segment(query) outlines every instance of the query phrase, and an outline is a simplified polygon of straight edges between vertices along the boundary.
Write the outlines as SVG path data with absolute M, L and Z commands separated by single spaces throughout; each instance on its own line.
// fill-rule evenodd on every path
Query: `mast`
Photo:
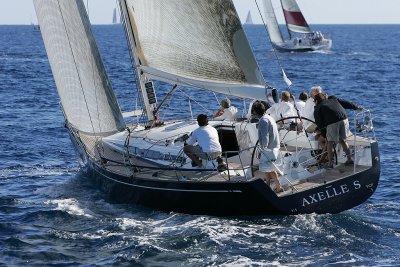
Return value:
M 127 4 L 125 0 L 118 0 L 119 2 L 121 13 L 121 20 L 123 23 L 127 36 L 129 49 L 132 62 L 133 66 L 135 70 L 135 74 L 137 78 L 136 81 L 136 85 L 142 99 L 144 111 L 150 124 L 155 120 L 155 116 L 154 112 L 156 108 L 156 103 L 154 103 L 154 99 L 149 99 L 148 91 L 146 89 L 146 77 L 144 77 L 143 73 L 140 69 L 141 63 L 137 53 L 137 46 L 138 42 L 136 40 L 135 35 L 132 29 L 127 25 L 131 25 L 130 18 L 128 12 Z M 154 88 L 153 91 L 154 94 Z

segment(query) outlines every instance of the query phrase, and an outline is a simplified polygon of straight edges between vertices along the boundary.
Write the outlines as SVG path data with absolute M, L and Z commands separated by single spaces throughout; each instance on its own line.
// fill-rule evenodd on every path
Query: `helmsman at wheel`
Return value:
M 207 115 L 203 114 L 199 114 L 197 118 L 199 128 L 193 131 L 184 148 L 184 152 L 192 161 L 192 167 L 202 167 L 202 163 L 201 159 L 205 159 L 210 160 L 216 159 L 222 155 L 222 149 L 219 140 L 218 133 L 216 129 L 208 124 L 208 120 Z

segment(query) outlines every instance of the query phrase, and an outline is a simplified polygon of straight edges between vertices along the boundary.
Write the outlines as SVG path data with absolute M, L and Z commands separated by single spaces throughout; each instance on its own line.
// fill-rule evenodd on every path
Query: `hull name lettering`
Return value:
M 350 188 L 352 188 L 355 190 L 359 190 L 361 187 L 360 181 L 356 180 L 352 183 L 352 186 L 348 186 L 347 184 L 343 184 L 339 186 L 335 187 L 331 187 L 327 188 L 323 191 L 309 195 L 308 196 L 303 198 L 303 201 L 302 206 L 305 207 L 309 205 L 327 200 L 350 192 Z

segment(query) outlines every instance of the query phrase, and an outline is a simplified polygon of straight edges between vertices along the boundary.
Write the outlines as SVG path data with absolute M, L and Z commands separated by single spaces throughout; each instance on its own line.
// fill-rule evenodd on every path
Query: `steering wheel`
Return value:
M 315 123 L 313 120 L 303 117 L 300 118 L 299 116 L 289 116 L 291 117 L 282 118 L 276 121 L 277 124 L 281 124 L 281 123 L 285 124 L 285 121 L 289 120 L 293 121 L 291 120 L 307 121 L 312 123 L 315 124 Z M 256 170 L 255 166 L 254 168 L 254 163 L 255 155 L 258 155 L 257 151 L 259 151 L 258 147 L 259 141 L 258 139 L 257 141 L 252 152 L 251 163 L 251 167 L 252 175 L 254 178 L 254 173 Z M 337 165 L 337 155 L 335 147 L 333 147 L 334 153 L 334 158 Z M 314 150 L 311 151 L 311 156 L 315 157 L 316 155 L 316 151 Z M 289 129 L 289 131 L 292 130 L 297 130 L 297 125 L 299 124 L 296 124 L 294 129 Z M 301 130 L 304 131 L 308 139 L 308 134 L 306 130 L 304 129 Z M 280 143 L 284 142 L 284 138 L 283 140 L 279 140 L 282 142 Z

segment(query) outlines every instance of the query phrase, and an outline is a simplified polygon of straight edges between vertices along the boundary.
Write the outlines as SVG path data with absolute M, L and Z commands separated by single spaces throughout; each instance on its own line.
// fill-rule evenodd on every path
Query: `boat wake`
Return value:
M 71 215 L 78 216 L 83 216 L 89 218 L 94 218 L 93 214 L 89 209 L 81 207 L 81 203 L 78 202 L 78 200 L 72 198 L 68 199 L 50 200 L 49 200 L 44 203 L 47 205 L 51 205 L 55 206 L 55 210 L 57 210 L 64 211 Z
M 11 179 L 27 177 L 41 178 L 68 175 L 74 174 L 78 171 L 78 167 L 55 166 L 46 166 L 40 165 L 34 166 L 30 166 L 14 165 L 16 166 L 11 166 L 0 170 L 0 179 Z

